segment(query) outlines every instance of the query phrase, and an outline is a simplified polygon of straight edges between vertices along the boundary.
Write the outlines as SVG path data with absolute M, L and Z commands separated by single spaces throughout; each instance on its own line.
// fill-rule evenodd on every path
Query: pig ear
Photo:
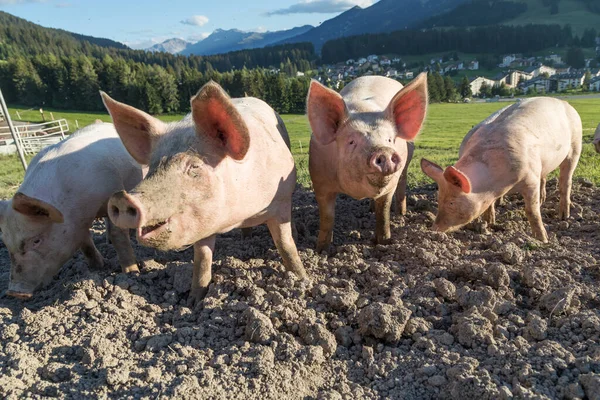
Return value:
M 12 200 L 12 208 L 16 211 L 26 216 L 38 219 L 47 219 L 55 223 L 63 223 L 64 219 L 63 214 L 55 207 L 41 200 L 30 197 L 18 191 L 14 196 Z
M 203 86 L 191 101 L 192 115 L 194 121 L 196 125 L 196 131 L 198 135 L 205 135 L 217 141 L 224 147 L 227 154 L 235 160 L 241 160 L 245 157 L 250 145 L 250 137 L 248 128 L 242 117 L 236 109 L 227 93 L 216 83 L 212 81 Z
M 153 146 L 157 140 L 166 130 L 166 125 L 161 121 L 140 110 L 125 104 L 115 101 L 105 93 L 101 91 L 100 93 L 105 106 L 112 118 L 115 128 L 128 152 L 139 163 L 145 165 L 149 165 L 150 156 Z
M 346 105 L 340 94 L 324 86 L 313 79 L 310 86 L 307 102 L 307 112 L 313 135 L 321 145 L 326 145 L 334 141 L 337 132 L 341 124 L 347 116 Z
M 434 181 L 439 182 L 443 177 L 443 169 L 438 165 L 424 158 L 422 158 L 420 163 L 422 171 L 428 176 L 434 180 Z
M 428 104 L 427 77 L 427 73 L 421 73 L 411 82 L 397 93 L 392 99 L 386 111 L 387 116 L 396 124 L 397 134 L 400 138 L 407 140 L 413 140 L 421 130 L 426 113 Z
M 443 175 L 447 182 L 461 189 L 465 193 L 467 194 L 471 192 L 471 184 L 469 178 L 463 173 L 454 167 L 449 165 L 444 172 Z

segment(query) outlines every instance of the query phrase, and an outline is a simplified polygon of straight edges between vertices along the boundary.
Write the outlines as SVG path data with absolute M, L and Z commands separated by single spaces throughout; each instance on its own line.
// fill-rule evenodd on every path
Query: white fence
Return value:
M 38 124 L 15 125 L 17 136 L 24 153 L 30 155 L 36 154 L 43 148 L 59 142 L 66 138 L 65 134 L 69 132 L 68 122 L 64 119 Z M 12 138 L 8 127 L 0 127 L 0 154 L 11 154 L 16 152 L 16 147 Z

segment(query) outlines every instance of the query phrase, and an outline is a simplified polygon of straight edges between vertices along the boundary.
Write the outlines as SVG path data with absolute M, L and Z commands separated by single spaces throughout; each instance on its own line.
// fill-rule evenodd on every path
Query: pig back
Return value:
M 140 166 L 127 152 L 112 124 L 106 123 L 96 123 L 77 131 L 66 139 L 41 151 L 31 162 L 19 191 L 27 195 L 44 201 L 59 209 L 63 213 L 66 222 L 70 219 L 79 220 L 93 218 L 100 208 L 115 191 L 133 188 L 142 178 L 142 171 Z

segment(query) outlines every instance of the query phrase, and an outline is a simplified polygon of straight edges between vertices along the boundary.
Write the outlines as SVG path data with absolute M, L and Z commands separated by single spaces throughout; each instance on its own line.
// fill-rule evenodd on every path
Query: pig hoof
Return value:
M 133 265 L 125 267 L 122 268 L 122 272 L 125 273 L 138 273 L 140 272 L 139 268 L 137 264 L 133 264 Z
M 191 290 L 188 299 L 188 304 L 193 307 L 200 303 L 205 297 L 208 291 L 208 287 L 205 287 L 201 288 L 196 288 Z
M 330 246 L 328 245 L 330 244 L 317 244 L 316 249 L 317 254 L 320 254 L 324 252 L 328 252 Z
M 90 269 L 99 270 L 104 268 L 104 261 L 102 258 L 98 258 L 98 259 L 89 261 L 89 265 Z

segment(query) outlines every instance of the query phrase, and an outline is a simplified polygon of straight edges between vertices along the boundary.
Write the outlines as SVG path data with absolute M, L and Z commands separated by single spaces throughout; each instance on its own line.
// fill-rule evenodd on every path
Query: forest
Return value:
M 392 54 L 415 55 L 449 51 L 457 51 L 467 53 L 490 53 L 494 54 L 519 53 L 529 53 L 553 47 L 564 47 L 569 46 L 590 47 L 595 46 L 596 29 L 589 29 L 585 31 L 581 38 L 573 33 L 570 26 L 550 25 L 530 25 L 522 26 L 485 26 L 469 28 L 461 28 L 422 30 L 404 30 L 380 34 L 368 34 L 336 39 L 326 42 L 322 49 L 322 62 L 330 63 L 348 59 L 361 57 L 371 54 Z

